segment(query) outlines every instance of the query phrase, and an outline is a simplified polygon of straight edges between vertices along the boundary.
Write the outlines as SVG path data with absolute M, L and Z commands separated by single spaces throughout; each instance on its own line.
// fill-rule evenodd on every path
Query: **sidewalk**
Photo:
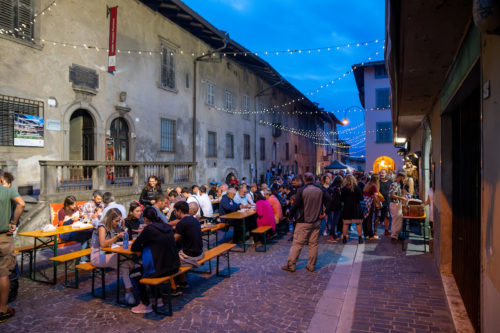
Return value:
M 386 236 L 379 240 L 372 240 L 359 246 L 353 242 L 343 247 L 342 255 L 350 258 L 346 262 L 337 264 L 325 291 L 317 306 L 315 314 L 307 332 L 455 332 L 454 326 L 439 273 L 433 262 L 431 255 L 409 251 L 404 253 L 401 249 L 401 243 L 393 244 Z
M 286 236 L 278 242 L 270 245 L 267 253 L 256 253 L 252 248 L 246 253 L 231 253 L 231 278 L 226 279 L 210 275 L 188 274 L 189 289 L 185 290 L 184 295 L 173 299 L 174 317 L 164 317 L 153 314 L 137 315 L 131 313 L 129 307 L 115 305 L 116 277 L 112 271 L 107 276 L 107 294 L 106 301 L 90 296 L 90 280 L 85 276 L 78 290 L 65 288 L 60 285 L 52 286 L 21 279 L 20 293 L 16 305 L 16 316 L 0 325 L 0 332 L 66 332 L 70 331 L 131 332 L 171 331 L 180 332 L 298 332 L 417 332 L 432 331 L 453 332 L 453 327 L 439 274 L 429 254 L 407 256 L 401 249 L 401 244 L 395 245 L 385 238 L 359 246 L 354 241 L 347 244 L 326 242 L 326 238 L 321 236 L 318 261 L 315 272 L 311 273 L 306 270 L 307 249 L 303 250 L 295 273 L 284 272 L 280 268 L 286 261 L 291 244 Z

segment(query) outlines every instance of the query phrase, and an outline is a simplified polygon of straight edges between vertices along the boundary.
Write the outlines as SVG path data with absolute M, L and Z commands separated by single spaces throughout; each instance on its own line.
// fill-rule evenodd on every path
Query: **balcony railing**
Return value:
M 114 191 L 118 190 L 124 193 L 134 194 L 139 192 L 144 186 L 149 176 L 157 176 L 165 187 L 170 186 L 195 183 L 194 172 L 195 163 L 185 162 L 141 162 L 119 161 L 40 161 L 41 173 L 40 200 L 48 200 L 61 197 L 70 193 L 74 194 L 87 191 L 92 191 L 96 189 Z

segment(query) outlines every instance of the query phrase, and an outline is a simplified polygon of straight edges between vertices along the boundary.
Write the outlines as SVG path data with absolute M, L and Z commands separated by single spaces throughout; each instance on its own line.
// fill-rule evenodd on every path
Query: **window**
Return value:
M 261 136 L 260 141 L 260 160 L 265 160 L 265 138 L 262 138 Z
M 226 133 L 226 158 L 234 158 L 234 137 L 233 135 L 228 133 L 227 135 Z
M 33 35 L 33 25 L 32 23 L 34 18 L 33 7 L 33 0 L 12 0 L 4 1 L 0 1 L 0 28 L 12 33 L 8 34 L 17 38 L 32 41 Z
M 217 157 L 217 147 L 216 136 L 216 132 L 210 132 L 209 130 L 208 135 L 208 142 L 207 157 Z
M 250 135 L 246 134 L 244 134 L 244 159 L 250 159 Z
M 378 79 L 387 78 L 388 76 L 385 66 L 386 65 L 379 65 L 375 66 L 375 78 Z
M 175 52 L 172 48 L 162 45 L 161 48 L 161 72 L 160 83 L 162 88 L 171 89 L 176 89 L 175 78 L 175 71 L 174 52 Z
M 250 119 L 250 113 L 249 115 L 250 105 L 250 99 L 248 95 L 244 95 L 243 98 L 243 112 L 244 110 L 243 117 L 245 119 Z
M 386 109 L 390 108 L 390 89 L 388 88 L 383 88 L 379 89 L 376 89 L 376 108 L 381 109 Z
M 206 89 L 206 103 L 211 106 L 214 106 L 214 99 L 215 95 L 214 88 L 214 84 L 209 82 L 207 82 Z
M 15 114 L 38 116 L 43 118 L 44 108 L 44 103 L 39 101 L 31 100 L 8 96 L 0 95 L 0 146 L 14 146 L 14 122 Z M 32 131 L 38 128 L 34 125 L 28 125 Z
M 173 120 L 161 118 L 161 151 L 170 152 L 175 152 L 175 121 Z
M 288 162 L 289 159 L 289 145 L 288 141 L 285 145 L 285 157 Z
M 392 122 L 377 122 L 376 125 L 376 131 L 377 129 L 376 136 L 376 143 L 392 143 Z
M 232 111 L 232 94 L 231 92 L 226 90 L 225 95 L 225 107 L 226 111 Z
M 298 152 L 298 147 L 299 146 L 295 145 L 295 154 L 299 153 Z

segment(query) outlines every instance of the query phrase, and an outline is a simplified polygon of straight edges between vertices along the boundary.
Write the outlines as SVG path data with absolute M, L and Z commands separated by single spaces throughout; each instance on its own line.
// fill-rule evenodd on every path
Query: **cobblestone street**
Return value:
M 326 243 L 326 238 L 322 236 L 316 272 L 311 273 L 305 270 L 307 251 L 303 251 L 295 274 L 284 272 L 279 268 L 285 262 L 291 244 L 286 235 L 277 243 L 271 245 L 267 253 L 256 253 L 252 248 L 246 253 L 231 253 L 231 278 L 192 274 L 188 275 L 189 289 L 185 290 L 184 295 L 173 299 L 174 312 L 173 317 L 165 317 L 153 314 L 143 315 L 132 314 L 128 307 L 115 305 L 115 276 L 113 272 L 108 273 L 106 279 L 108 284 L 106 301 L 90 295 L 90 281 L 85 275 L 79 289 L 64 288 L 60 283 L 56 286 L 41 284 L 22 278 L 18 300 L 15 305 L 17 315 L 2 325 L 2 332 L 143 332 L 158 331 L 203 332 L 333 332 L 355 331 L 360 332 L 388 332 L 453 331 L 453 326 L 438 271 L 433 265 L 429 254 L 406 256 L 399 245 L 392 244 L 385 238 L 359 246 L 353 241 L 346 245 Z

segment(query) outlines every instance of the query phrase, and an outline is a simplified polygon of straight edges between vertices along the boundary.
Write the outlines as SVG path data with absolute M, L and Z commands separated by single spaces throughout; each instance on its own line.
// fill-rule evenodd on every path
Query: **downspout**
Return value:
M 196 136 L 197 128 L 196 124 L 197 118 L 197 105 L 196 101 L 197 85 L 197 62 L 201 60 L 206 57 L 210 56 L 221 51 L 227 47 L 229 36 L 227 32 L 224 37 L 224 45 L 221 47 L 212 51 L 208 52 L 204 55 L 198 57 L 194 59 L 193 64 L 193 102 L 192 100 L 193 106 L 193 125 L 192 123 L 193 128 L 192 149 L 193 153 L 192 158 L 192 162 L 196 164 Z

